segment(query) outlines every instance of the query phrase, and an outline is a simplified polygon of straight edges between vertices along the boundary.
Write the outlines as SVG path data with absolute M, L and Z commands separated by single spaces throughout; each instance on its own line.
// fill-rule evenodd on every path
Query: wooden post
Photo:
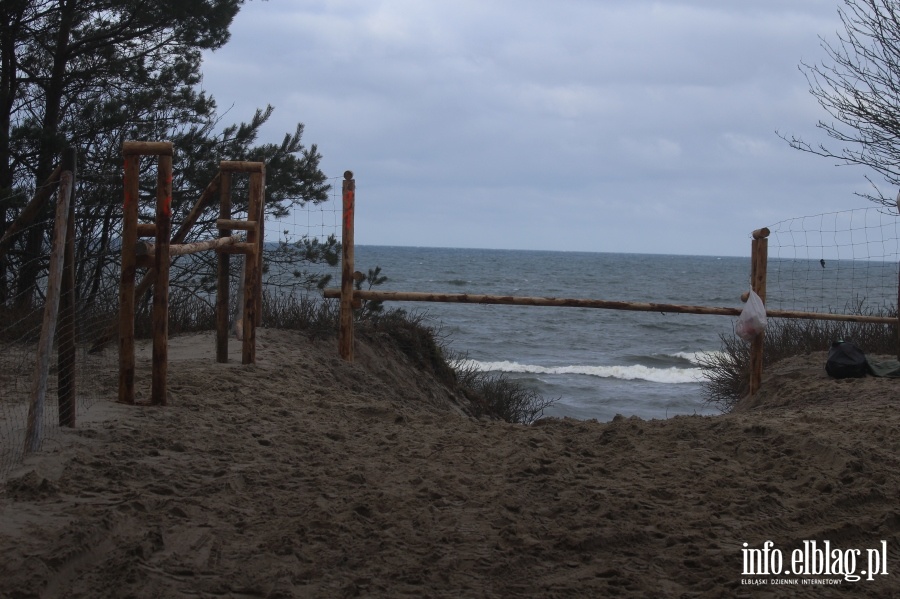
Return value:
M 76 348 L 75 325 L 75 186 L 77 169 L 76 165 L 77 159 L 75 148 L 67 148 L 61 161 L 63 170 L 71 173 L 71 190 L 69 202 L 60 296 L 60 303 L 57 333 L 59 341 L 57 352 L 58 389 L 57 393 L 59 426 L 76 427 L 75 378 Z
M 249 364 L 255 363 L 255 331 L 258 320 L 258 312 L 260 308 L 258 286 L 260 282 L 260 256 L 261 240 L 260 229 L 248 230 L 246 241 L 255 249 L 245 255 L 244 286 L 242 364 Z M 262 192 L 264 181 L 262 172 L 251 172 L 249 188 L 248 220 L 260 221 L 262 206 Z
M 254 217 L 258 223 L 258 257 L 256 291 L 256 323 L 257 327 L 262 326 L 262 307 L 263 289 L 262 285 L 263 267 L 264 234 L 265 216 L 265 170 L 263 165 L 261 172 L 255 180 L 252 173 L 250 177 L 250 193 L 256 193 L 259 197 L 259 214 Z M 248 220 L 254 220 L 249 217 Z
M 256 273 L 258 244 L 254 242 L 250 245 L 254 248 L 244 255 L 244 264 L 243 291 L 239 296 L 243 299 L 242 314 L 242 364 L 255 364 L 256 294 L 256 285 L 258 278 Z
M 25 452 L 34 452 L 40 449 L 43 435 L 43 422 L 49 364 L 57 322 L 62 275 L 62 265 L 66 243 L 66 235 L 68 227 L 69 204 L 72 192 L 72 172 L 61 172 L 52 242 L 43 321 L 39 340 L 28 413 L 25 446 Z
M 231 266 L 231 254 L 224 252 L 216 252 L 218 270 L 216 284 L 216 362 L 228 363 L 228 308 L 231 291 L 229 283 L 229 278 Z M 221 172 L 221 180 L 219 184 L 219 218 L 231 220 L 231 172 Z M 226 237 L 231 236 L 231 229 L 219 229 L 219 236 Z
M 765 305 L 766 296 L 767 262 L 767 251 L 769 230 L 765 228 L 753 232 L 753 238 L 751 248 L 751 287 L 761 299 Z M 750 395 L 754 395 L 760 387 L 763 369 L 764 338 L 765 333 L 761 332 L 751 341 L 750 354 L 750 378 L 749 391 Z
M 353 329 L 354 255 L 354 221 L 355 199 L 355 182 L 352 171 L 347 170 L 344 174 L 344 180 L 342 185 L 343 207 L 342 240 L 342 272 L 340 310 L 340 321 L 339 354 L 346 361 L 353 362 L 353 341 L 354 333 Z
M 137 239 L 137 224 L 139 193 L 139 166 L 140 154 L 126 153 L 124 157 L 124 195 L 122 241 L 121 275 L 119 294 L 119 322 L 118 326 L 119 346 L 119 384 L 118 401 L 128 404 L 134 404 L 135 351 L 134 346 L 135 288 L 136 267 L 135 260 L 135 243 Z
M 172 223 L 172 155 L 159 155 L 158 160 L 156 218 L 156 236 L 154 260 L 154 268 L 157 274 L 153 294 L 152 327 L 153 335 L 151 404 L 166 406 L 168 319 L 169 264 L 169 247 Z

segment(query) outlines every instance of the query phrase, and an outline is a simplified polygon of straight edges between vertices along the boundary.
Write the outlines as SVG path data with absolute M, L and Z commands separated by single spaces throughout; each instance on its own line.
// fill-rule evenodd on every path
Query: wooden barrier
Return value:
M 44 412 L 50 363 L 59 312 L 61 290 L 63 286 L 64 264 L 69 226 L 70 207 L 74 186 L 75 167 L 74 150 L 68 150 L 64 159 L 65 169 L 60 172 L 53 235 L 51 245 L 50 262 L 47 280 L 43 320 L 37 350 L 37 354 L 27 417 L 25 444 L 25 452 L 34 452 L 39 450 L 43 439 L 43 428 Z
M 769 229 L 764 228 L 752 232 L 751 253 L 751 288 L 760 298 L 764 305 L 766 300 L 766 289 L 768 242 Z M 763 331 L 755 336 L 751 342 L 749 359 L 750 369 L 749 394 L 754 395 L 760 387 L 763 369 L 764 342 L 765 332 Z
M 134 249 L 137 238 L 137 225 L 139 194 L 139 166 L 140 154 L 125 151 L 126 147 L 132 150 L 136 147 L 127 143 L 123 146 L 124 162 L 124 194 L 122 240 L 121 271 L 119 295 L 119 318 L 118 327 L 119 349 L 119 387 L 118 400 L 123 403 L 134 404 L 134 378 L 135 374 L 134 339 L 135 294 L 136 263 Z
M 232 173 L 236 172 L 251 173 L 264 173 L 264 163 L 260 162 L 232 161 L 220 161 L 220 171 Z
M 168 294 L 170 261 L 172 257 L 213 250 L 218 253 L 217 310 L 217 361 L 227 362 L 228 326 L 229 253 L 244 253 L 249 267 L 243 285 L 248 288 L 242 310 L 245 331 L 242 354 L 243 363 L 255 363 L 255 330 L 261 310 L 261 283 L 265 179 L 265 169 L 262 163 L 222 161 L 220 171 L 204 191 L 176 233 L 172 237 L 172 150 L 169 142 L 124 142 L 123 147 L 125 162 L 124 213 L 122 243 L 122 274 L 120 282 L 120 315 L 118 325 L 120 353 L 119 401 L 134 404 L 134 332 L 135 296 L 141 296 L 153 285 L 152 331 L 153 335 L 151 405 L 167 405 L 166 385 L 168 365 Z M 158 159 L 157 180 L 157 200 L 155 222 L 151 224 L 137 224 L 139 157 L 148 154 L 156 154 Z M 190 243 L 182 243 L 188 232 L 216 192 L 220 190 L 220 238 Z M 249 221 L 231 221 L 231 172 L 250 172 Z M 137 264 L 151 269 L 135 289 L 135 273 Z M 246 243 L 231 234 L 230 228 L 248 231 Z M 154 241 L 137 241 L 139 237 L 154 237 Z M 103 345 L 100 339 L 94 347 Z
M 157 228 L 155 223 L 139 223 L 136 228 L 137 237 L 150 237 L 155 238 L 157 234 Z
M 216 220 L 216 225 L 221 231 L 235 229 L 248 231 L 252 230 L 259 231 L 259 223 L 255 221 L 244 221 L 221 218 Z M 225 232 L 221 234 L 226 236 Z M 226 234 L 230 236 L 230 232 Z
M 354 290 L 353 295 L 355 300 L 429 302 L 512 305 L 529 306 L 590 308 L 667 313 L 679 313 L 707 315 L 740 316 L 741 308 L 632 302 L 589 299 L 461 294 L 445 294 L 410 292 L 399 292 L 368 290 Z M 884 317 L 822 313 L 782 310 L 767 310 L 767 315 L 773 317 L 887 324 L 897 324 L 896 317 Z M 330 299 L 342 298 L 342 289 L 328 288 L 323 291 L 323 297 Z
M 169 245 L 169 255 L 174 256 L 187 255 L 197 253 L 204 251 L 221 249 L 231 246 L 236 246 L 241 251 L 245 252 L 251 249 L 249 244 L 242 243 L 240 237 L 234 236 L 230 236 L 183 244 Z M 154 255 L 158 249 L 155 243 L 140 241 L 136 243 L 135 252 L 137 256 Z
M 135 141 L 124 141 L 122 152 L 124 156 L 134 155 L 135 156 L 147 155 L 164 156 L 174 156 L 174 148 L 172 142 L 157 142 Z
M 245 255 L 245 262 L 243 326 L 242 364 L 255 363 L 255 334 L 256 328 L 260 323 L 261 314 L 262 236 L 261 226 L 258 230 L 247 230 L 247 243 L 251 250 Z M 264 170 L 250 171 L 248 215 L 248 220 L 261 221 L 263 216 Z
M 229 328 L 230 264 L 230 254 L 223 252 L 217 252 L 217 282 L 216 325 L 217 334 L 216 347 L 216 359 L 218 363 L 227 363 L 228 359 Z M 220 171 L 221 178 L 219 219 L 217 221 L 220 235 L 228 237 L 233 233 L 230 229 L 219 224 L 226 221 L 231 222 L 231 188 L 232 174 L 228 171 Z
M 169 251 L 172 222 L 172 155 L 161 154 L 158 158 L 156 220 L 156 250 L 154 254 L 154 268 L 157 274 L 154 285 L 152 315 L 152 331 L 153 335 L 151 405 L 167 405 L 168 333 L 168 300 L 170 255 Z
M 183 242 L 189 231 L 218 190 L 220 182 L 220 174 L 217 174 L 205 189 L 196 202 L 188 216 L 182 223 L 177 231 L 172 235 L 170 243 L 175 244 Z M 121 338 L 120 332 L 121 318 L 115 322 L 96 339 L 89 350 L 89 353 L 95 353 L 102 350 L 108 343 L 117 337 Z M 156 272 L 152 264 L 142 265 L 149 268 L 133 291 L 133 295 L 139 298 L 144 296 L 149 291 L 155 280 Z M 137 224 L 137 236 L 156 237 L 155 224 Z M 126 154 L 125 159 L 127 178 L 129 159 Z
M 340 294 L 340 320 L 339 355 L 346 361 L 353 361 L 353 341 L 354 337 L 353 324 L 354 280 L 354 223 L 355 201 L 355 182 L 352 171 L 347 170 L 344 174 L 344 180 L 342 186 L 343 212 L 342 227 L 342 278 Z
M 428 302 L 511 305 L 528 306 L 592 308 L 667 313 L 683 313 L 738 316 L 741 310 L 737 308 L 630 302 L 593 299 L 511 296 L 464 294 L 446 294 L 365 290 L 354 290 L 352 298 L 360 300 Z M 324 298 L 342 298 L 342 289 L 329 288 L 324 291 Z
M 353 308 L 362 300 L 383 301 L 437 302 L 557 307 L 574 307 L 669 313 L 685 313 L 707 315 L 739 316 L 743 310 L 739 308 L 613 301 L 594 299 L 457 294 L 355 290 L 353 284 L 353 261 L 353 216 L 355 205 L 355 186 L 351 171 L 345 172 L 344 192 L 342 285 L 340 289 L 331 288 L 323 290 L 323 297 L 330 299 L 340 299 L 340 326 L 339 353 L 344 360 L 353 361 Z M 895 317 L 824 313 L 765 309 L 769 317 L 885 324 L 898 326 L 898 359 L 900 359 L 900 313 Z M 765 303 L 769 229 L 763 228 L 752 232 L 750 287 Z M 751 395 L 758 391 L 762 379 L 765 332 L 757 335 L 751 342 L 749 391 Z M 741 300 L 747 302 L 748 292 L 742 295 Z M 898 302 L 900 302 L 900 281 L 898 281 Z
M 228 200 L 223 192 L 217 224 L 223 236 L 233 228 L 247 231 L 246 243 L 220 249 L 218 271 L 217 289 L 224 294 L 227 283 L 223 279 L 229 266 L 225 253 L 241 253 L 245 255 L 243 304 L 242 311 L 242 364 L 255 363 L 255 330 L 261 324 L 262 312 L 262 261 L 264 237 L 265 166 L 262 162 L 220 161 L 220 173 L 228 178 Z M 231 218 L 231 205 L 230 196 L 232 175 L 237 172 L 249 174 L 248 219 L 238 226 Z M 217 303 L 217 361 L 227 362 L 227 302 Z

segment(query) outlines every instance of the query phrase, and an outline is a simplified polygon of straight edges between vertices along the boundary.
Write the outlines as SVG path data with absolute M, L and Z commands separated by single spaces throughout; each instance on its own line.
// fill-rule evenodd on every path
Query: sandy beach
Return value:
M 334 340 L 311 340 L 298 331 L 260 330 L 257 365 L 215 364 L 213 333 L 171 338 L 168 408 L 118 405 L 112 396 L 95 404 L 74 430 L 61 431 L 48 447 L 9 474 L 0 493 L 0 597 L 226 597 L 892 597 L 900 585 L 900 381 L 872 378 L 835 381 L 824 373 L 825 352 L 786 360 L 767 371 L 760 393 L 728 415 L 651 420 L 621 417 L 609 423 L 543 419 L 530 427 L 468 418 L 460 400 L 390 347 L 359 340 L 354 364 L 339 360 Z M 771 542 L 790 568 L 792 553 L 814 539 L 818 548 L 861 551 L 851 575 L 867 569 L 867 555 L 885 556 L 876 576 L 822 575 L 746 576 L 744 551 Z M 139 399 L 149 396 L 149 357 L 138 354 Z

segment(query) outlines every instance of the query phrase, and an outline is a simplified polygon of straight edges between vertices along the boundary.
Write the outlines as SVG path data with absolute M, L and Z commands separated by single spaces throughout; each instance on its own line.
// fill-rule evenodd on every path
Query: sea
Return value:
M 704 400 L 703 374 L 696 361 L 705 353 L 721 351 L 721 334 L 731 335 L 736 317 L 581 308 L 410 302 L 392 302 L 387 305 L 423 315 L 427 324 L 438 329 L 446 347 L 473 367 L 513 379 L 553 401 L 543 415 L 609 421 L 617 415 L 663 420 L 677 415 L 709 415 L 719 411 Z M 365 272 L 378 266 L 387 280 L 376 289 L 388 291 L 483 294 L 589 299 L 741 308 L 740 295 L 749 289 L 750 257 L 731 257 L 375 246 L 356 245 L 355 270 Z

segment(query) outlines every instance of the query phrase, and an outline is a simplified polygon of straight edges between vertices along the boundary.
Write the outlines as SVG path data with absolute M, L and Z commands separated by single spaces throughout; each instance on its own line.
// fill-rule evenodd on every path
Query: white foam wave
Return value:
M 722 353 L 721 351 L 700 351 L 696 352 L 678 352 L 670 355 L 674 357 L 689 361 L 694 364 L 699 364 L 700 360 L 712 357 L 713 356 Z
M 683 369 L 674 367 L 666 368 L 653 368 L 641 365 L 621 366 L 602 366 L 580 365 L 549 367 L 534 365 L 522 364 L 510 361 L 490 362 L 481 362 L 473 360 L 464 360 L 459 363 L 464 368 L 470 368 L 482 371 L 490 371 L 516 373 L 547 374 L 575 374 L 625 380 L 643 380 L 660 383 L 696 383 L 703 379 L 702 370 L 698 368 L 691 368 Z

